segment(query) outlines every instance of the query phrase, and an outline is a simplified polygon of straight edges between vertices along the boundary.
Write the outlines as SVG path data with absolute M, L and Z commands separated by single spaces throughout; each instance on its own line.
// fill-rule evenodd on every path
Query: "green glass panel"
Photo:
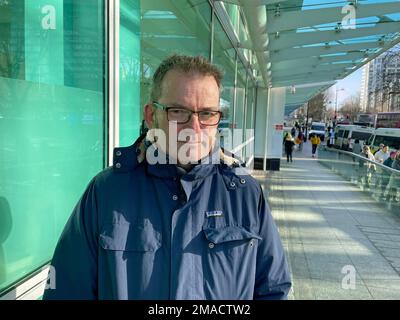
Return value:
M 176 0 L 152 0 L 154 1 L 141 0 L 141 7 L 141 70 L 142 74 L 141 81 L 141 105 L 144 106 L 149 100 L 152 76 L 161 61 L 173 53 L 193 55 L 200 55 L 210 58 L 210 35 L 211 9 L 208 2 L 195 2 Z
M 120 117 L 119 123 L 120 133 L 120 146 L 127 146 L 132 144 L 139 134 L 141 117 L 140 98 L 140 2 L 136 0 L 121 0 L 120 3 L 120 101 L 119 99 L 120 107 L 119 111 Z
M 217 18 L 215 16 L 214 34 L 213 63 L 220 67 L 224 74 L 223 83 L 222 81 L 223 89 L 220 101 L 221 110 L 223 113 L 223 121 L 227 121 L 232 125 L 234 121 L 233 117 L 234 113 L 233 107 L 234 105 L 234 94 L 235 72 L 235 50 L 232 46 L 227 36 Z
M 72 210 L 91 178 L 104 167 L 105 144 L 104 139 L 104 51 L 104 2 L 99 0 L 71 1 L 21 1 L 1 2 L 0 13 L 0 165 L 0 291 L 24 277 L 51 259 L 55 245 Z

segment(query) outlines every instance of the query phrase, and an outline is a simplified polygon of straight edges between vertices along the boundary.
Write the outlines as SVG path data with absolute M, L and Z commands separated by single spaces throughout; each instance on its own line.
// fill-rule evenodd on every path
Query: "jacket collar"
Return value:
M 216 168 L 215 163 L 221 163 L 233 167 L 239 167 L 240 163 L 237 159 L 225 152 L 216 144 L 211 154 L 204 158 L 187 173 L 174 164 L 150 164 L 145 161 L 146 145 L 146 134 L 142 134 L 131 146 L 125 147 L 118 147 L 114 149 L 113 168 L 114 172 L 119 173 L 125 173 L 130 171 L 137 167 L 139 164 L 144 163 L 149 174 L 162 178 L 182 177 L 183 180 L 191 181 L 203 178 L 215 172 Z

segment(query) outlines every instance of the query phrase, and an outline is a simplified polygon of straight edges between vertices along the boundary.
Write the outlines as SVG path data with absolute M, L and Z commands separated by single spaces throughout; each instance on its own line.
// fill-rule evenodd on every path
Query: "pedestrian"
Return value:
M 375 161 L 379 163 L 382 163 L 390 157 L 389 147 L 384 145 L 380 150 L 375 153 L 374 158 L 375 156 Z
M 310 142 L 311 140 L 312 148 L 312 157 L 315 158 L 316 151 L 318 146 L 321 142 L 321 141 L 318 135 L 313 134 L 311 137 Z
M 287 157 L 287 162 L 293 162 L 292 157 L 293 149 L 295 144 L 291 135 L 292 134 L 288 134 L 285 141 L 285 149 Z
M 386 190 L 384 195 L 385 199 L 386 199 L 399 202 L 400 200 L 399 196 L 400 182 L 400 172 L 398 174 L 397 172 L 391 174 L 389 181 L 386 187 Z M 394 157 L 391 168 L 400 171 L 400 150 L 399 149 Z
M 328 147 L 332 147 L 334 144 L 334 138 L 335 136 L 334 131 L 331 127 L 328 131 L 329 138 L 328 143 Z
M 303 145 L 304 133 L 300 130 L 298 134 L 297 140 L 298 148 L 299 151 L 302 151 Z
M 219 107 L 222 72 L 203 57 L 174 55 L 161 62 L 154 74 L 150 99 L 144 107 L 144 117 L 149 131 L 129 147 L 121 147 L 114 150 L 113 166 L 106 169 L 93 178 L 75 208 L 58 242 L 51 264 L 55 272 L 56 287 L 45 289 L 44 299 L 108 299 L 144 299 L 148 300 L 185 299 L 223 300 L 270 299 L 286 299 L 291 282 L 282 242 L 259 183 L 246 172 L 237 160 L 224 153 L 216 140 L 218 124 L 222 114 Z
M 382 173 L 382 191 L 383 199 L 386 200 L 388 194 L 391 188 L 389 185 L 392 172 L 384 171 Z M 388 167 L 391 168 L 392 168 L 392 164 L 394 160 L 397 153 L 396 151 L 391 151 L 390 154 L 389 158 L 386 159 L 383 163 L 383 165 Z
M 390 154 L 389 158 L 388 158 L 382 163 L 386 166 L 391 168 L 392 166 L 392 164 L 397 153 L 396 151 L 394 151 L 390 152 Z
M 291 133 L 285 131 L 283 137 L 283 146 L 285 144 L 286 138 L 288 135 L 289 134 Z
M 296 133 L 296 127 L 292 127 L 291 132 L 291 136 L 294 137 Z
M 360 167 L 361 165 L 362 169 L 360 172 L 365 182 L 365 186 L 369 189 L 372 180 L 372 176 L 375 174 L 376 168 L 375 164 L 372 163 L 375 162 L 375 158 L 371 151 L 369 146 L 365 145 L 364 145 L 362 151 L 360 155 L 366 158 L 371 161 L 360 161 Z
M 362 151 L 362 149 L 359 139 L 355 139 L 355 141 L 352 148 L 352 152 L 356 154 L 360 154 Z
M 373 154 L 374 155 L 378 152 L 382 150 L 385 145 L 382 143 L 380 145 L 379 143 L 379 148 L 377 150 L 373 151 L 371 151 Z

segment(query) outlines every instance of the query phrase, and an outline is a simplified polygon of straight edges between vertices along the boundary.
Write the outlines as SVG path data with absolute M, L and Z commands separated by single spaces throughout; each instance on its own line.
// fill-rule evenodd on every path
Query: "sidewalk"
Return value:
M 389 213 L 351 183 L 336 175 L 318 163 L 317 159 L 311 158 L 311 145 L 308 141 L 304 146 L 302 152 L 294 151 L 293 163 L 287 163 L 285 155 L 281 160 L 281 170 L 277 172 L 269 172 L 255 171 L 253 175 L 261 182 L 271 207 L 274 218 L 278 226 L 288 259 L 293 279 L 293 291 L 288 299 L 400 299 L 400 219 Z

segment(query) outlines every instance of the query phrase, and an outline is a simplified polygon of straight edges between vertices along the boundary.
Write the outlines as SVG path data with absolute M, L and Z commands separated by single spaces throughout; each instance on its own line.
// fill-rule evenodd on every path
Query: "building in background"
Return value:
M 368 108 L 368 93 L 369 73 L 370 63 L 368 63 L 363 67 L 362 72 L 361 82 L 360 91 L 360 107 L 361 111 L 366 112 Z
M 368 76 L 366 76 L 368 83 L 368 101 L 366 110 L 373 113 L 382 112 L 391 112 L 400 110 L 400 45 L 397 45 L 370 62 L 368 67 Z

